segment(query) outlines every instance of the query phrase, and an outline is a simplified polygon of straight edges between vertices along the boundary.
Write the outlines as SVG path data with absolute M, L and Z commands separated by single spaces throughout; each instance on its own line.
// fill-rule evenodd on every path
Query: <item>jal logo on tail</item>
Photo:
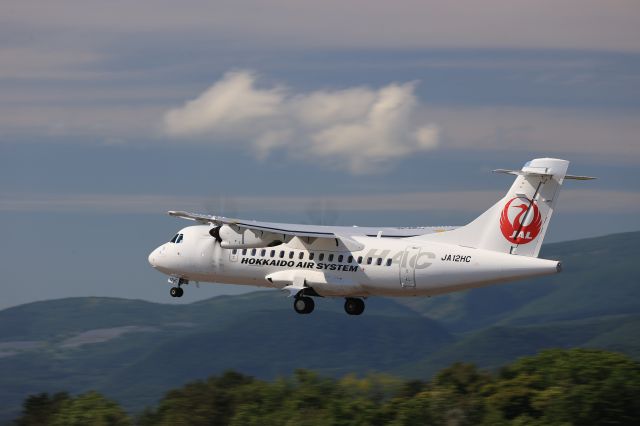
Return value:
M 500 219 L 500 228 L 503 235 L 508 241 L 514 244 L 526 244 L 534 240 L 540 232 L 542 224 L 542 219 L 536 202 L 523 197 L 514 197 L 503 208 Z

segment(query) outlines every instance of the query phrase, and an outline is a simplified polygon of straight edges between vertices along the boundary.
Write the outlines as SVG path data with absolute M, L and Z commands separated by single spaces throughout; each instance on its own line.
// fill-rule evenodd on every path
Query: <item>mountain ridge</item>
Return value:
M 259 291 L 233 296 L 220 296 L 187 304 L 154 303 L 141 300 L 89 297 L 34 302 L 0 310 L 0 420 L 14 417 L 26 395 L 41 392 L 98 390 L 122 403 L 129 410 L 138 411 L 160 398 L 162 390 L 181 385 L 186 381 L 219 373 L 229 368 L 267 379 L 288 375 L 297 368 L 310 368 L 327 375 L 362 374 L 371 371 L 388 372 L 410 378 L 426 378 L 442 367 L 457 361 L 473 362 L 484 368 L 495 368 L 515 358 L 550 347 L 585 347 L 616 350 L 640 359 L 640 282 L 635 276 L 635 258 L 640 255 L 640 231 L 543 246 L 543 256 L 560 258 L 566 265 L 562 274 L 424 299 L 369 298 L 363 317 L 346 316 L 340 299 L 321 298 L 313 315 L 298 316 L 291 307 L 291 300 L 278 291 Z

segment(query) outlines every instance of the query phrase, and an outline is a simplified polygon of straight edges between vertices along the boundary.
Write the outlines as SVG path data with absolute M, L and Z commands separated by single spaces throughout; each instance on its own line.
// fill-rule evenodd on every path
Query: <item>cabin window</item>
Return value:
M 237 253 L 237 249 L 233 249 L 232 252 L 233 255 L 236 255 Z
M 309 260 L 313 260 L 315 256 L 315 253 L 311 252 L 310 254 L 309 252 Z
M 270 252 L 270 256 L 271 258 L 275 257 L 275 250 L 271 250 Z
M 254 256 L 255 256 L 257 252 L 258 251 L 254 248 L 253 250 L 252 248 L 251 255 Z
M 390 257 L 388 260 L 387 258 L 386 265 L 387 266 L 391 266 L 392 262 L 392 260 Z
M 328 257 L 328 261 L 332 262 L 334 258 L 334 255 L 332 254 L 331 253 Z
M 289 258 L 292 259 L 294 258 L 294 253 L 295 252 L 291 251 L 289 253 Z
M 299 258 L 300 260 L 304 259 L 304 252 L 300 252 L 299 254 Z
M 363 259 L 362 255 L 361 257 L 360 255 L 357 259 L 357 263 L 360 264 L 362 263 Z
M 367 259 L 367 263 L 369 266 L 372 262 L 372 257 L 368 257 Z
M 319 256 L 319 261 L 322 261 L 324 258 L 324 253 L 320 253 Z
M 382 260 L 382 258 L 377 258 L 377 261 L 376 263 L 379 267 L 382 263 L 383 258 Z
M 348 256 L 348 258 L 347 263 L 351 264 L 353 261 L 353 256 Z
M 284 258 L 285 253 L 284 251 L 280 251 L 279 256 L 280 258 Z
M 339 255 L 338 257 L 338 261 L 340 264 L 343 260 L 343 255 Z
M 260 256 L 263 257 L 265 257 L 266 253 L 266 251 L 267 250 L 263 249 L 262 248 Z
M 246 255 L 247 253 L 247 249 L 243 249 L 242 251 L 242 255 Z

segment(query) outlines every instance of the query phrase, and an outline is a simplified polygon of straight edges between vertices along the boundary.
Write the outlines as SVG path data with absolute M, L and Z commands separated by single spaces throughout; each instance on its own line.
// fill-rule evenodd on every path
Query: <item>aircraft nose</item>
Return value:
M 156 248 L 150 253 L 148 257 L 148 261 L 151 266 L 155 268 L 156 266 L 156 260 L 157 256 L 158 248 Z

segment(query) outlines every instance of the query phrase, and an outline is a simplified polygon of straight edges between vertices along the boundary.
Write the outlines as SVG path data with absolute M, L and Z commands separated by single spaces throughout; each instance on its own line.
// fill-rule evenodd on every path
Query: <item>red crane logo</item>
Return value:
M 534 240 L 540 232 L 542 225 L 542 219 L 536 202 L 523 197 L 513 197 L 503 208 L 500 219 L 500 228 L 503 235 L 508 241 L 514 244 L 526 244 Z

